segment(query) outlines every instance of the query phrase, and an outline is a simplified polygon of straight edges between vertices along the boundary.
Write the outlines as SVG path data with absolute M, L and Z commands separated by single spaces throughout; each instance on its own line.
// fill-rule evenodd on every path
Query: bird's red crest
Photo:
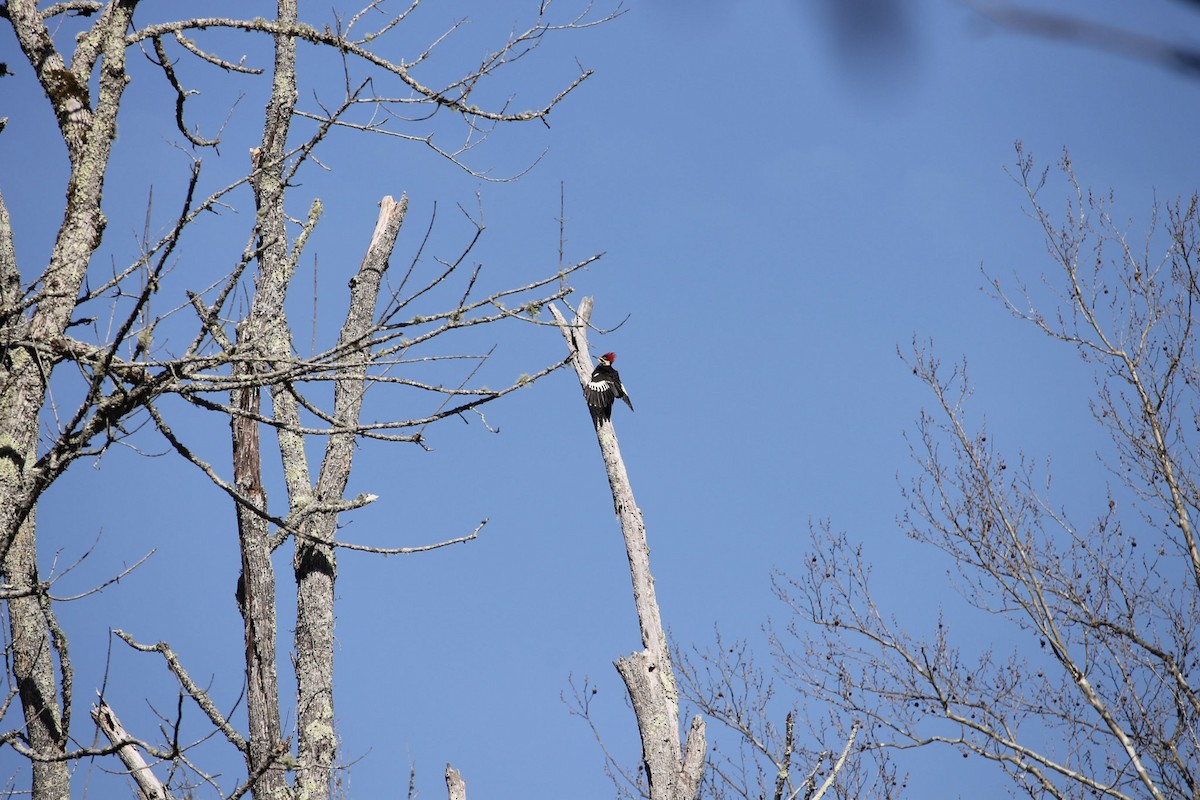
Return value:
M 603 359 L 611 364 L 611 363 L 615 362 L 616 356 L 615 352 L 609 352 L 602 355 Z

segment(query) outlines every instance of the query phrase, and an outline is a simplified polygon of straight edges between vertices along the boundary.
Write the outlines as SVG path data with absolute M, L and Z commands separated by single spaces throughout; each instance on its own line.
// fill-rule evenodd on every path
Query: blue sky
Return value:
M 591 348 L 613 351 L 638 412 L 616 409 L 616 428 L 648 530 L 662 614 L 679 644 L 707 644 L 717 623 L 726 636 L 758 638 L 761 624 L 784 611 L 771 596 L 768 574 L 802 559 L 808 520 L 824 518 L 868 543 L 883 594 L 916 630 L 942 605 L 952 621 L 969 624 L 936 559 L 906 542 L 895 521 L 904 508 L 898 488 L 914 473 L 902 435 L 928 398 L 895 351 L 929 338 L 946 361 L 969 356 L 977 400 L 1001 446 L 1054 460 L 1062 502 L 1084 508 L 1104 493 L 1096 430 L 1086 411 L 1091 376 L 1072 353 L 1050 344 L 987 296 L 981 271 L 1034 283 L 1053 267 L 1009 175 L 1015 139 L 1046 166 L 1067 147 L 1083 183 L 1113 192 L 1133 231 L 1144 230 L 1150 203 L 1197 189 L 1200 81 L 1106 52 L 997 31 L 951 1 L 905 2 L 901 38 L 863 48 L 834 37 L 829 3 L 634 0 L 613 24 L 552 38 L 496 85 L 494 96 L 533 106 L 576 74 L 575 59 L 596 73 L 543 125 L 506 128 L 472 155 L 475 167 L 511 175 L 546 149 L 546 156 L 521 182 L 491 185 L 461 173 L 418 146 L 336 136 L 296 197 L 321 196 L 328 213 L 314 241 L 325 308 L 317 324 L 319 337 L 337 324 L 345 273 L 362 255 L 381 195 L 408 193 L 412 208 L 393 265 L 407 263 L 437 203 L 440 253 L 449 253 L 464 231 L 454 207 L 481 198 L 488 229 L 478 255 L 496 286 L 552 271 L 557 263 L 560 186 L 565 196 L 567 260 L 607 254 L 575 283 L 596 298 L 597 325 L 626 324 Z M 383 546 L 415 545 L 460 535 L 491 518 L 479 541 L 425 555 L 386 558 L 344 552 L 339 561 L 337 704 L 349 796 L 401 794 L 412 762 L 423 797 L 440 796 L 445 762 L 461 769 L 473 797 L 611 797 L 592 735 L 559 699 L 571 676 L 599 687 L 595 708 L 610 748 L 630 765 L 638 759 L 637 733 L 612 661 L 639 646 L 622 544 L 587 414 L 572 375 L 562 372 L 486 411 L 497 434 L 452 420 L 429 432 L 433 452 L 402 446 L 360 448 L 350 490 L 379 494 L 379 502 L 344 519 L 343 538 Z M 108 628 L 120 627 L 145 643 L 166 638 L 227 708 L 241 689 L 241 626 L 232 596 L 239 566 L 231 505 L 190 466 L 119 449 L 94 464 L 80 463 L 50 491 L 38 512 L 47 574 L 96 548 L 58 587 L 59 596 L 85 590 L 156 547 L 149 563 L 103 593 L 60 609 L 75 654 L 79 720 L 102 681 L 128 728 L 150 738 L 156 709 L 172 714 L 176 690 L 161 663 L 114 642 L 107 669 Z M 0 137 L 0 186 L 14 218 L 19 256 L 32 274 L 44 260 L 62 206 L 62 149 L 46 131 L 52 121 L 8 37 L 2 46 L 15 77 L 0 82 L 8 127 Z M 161 124 L 171 105 L 163 78 L 140 66 L 123 115 L 109 194 L 105 257 L 125 261 L 141 228 L 150 183 L 164 222 L 186 162 Z M 435 76 L 474 60 L 517 20 L 516 4 L 444 2 L 421 9 L 411 42 L 461 16 L 472 19 L 430 68 Z M 245 90 L 210 180 L 241 169 L 264 90 L 197 70 L 198 107 L 219 115 Z M 1091 2 L 1093 19 L 1196 46 L 1200 16 L 1181 3 Z M 565 354 L 556 330 L 510 327 L 470 346 L 498 345 L 492 382 Z M 190 242 L 173 277 L 177 287 L 241 252 L 253 205 L 244 195 L 225 239 Z M 178 406 L 179 428 L 216 464 L 228 450 L 227 426 Z M 969 796 L 928 773 L 914 775 L 915 796 Z M 311 88 L 330 91 L 341 77 L 336 63 L 320 64 Z M 228 749 L 211 742 L 201 751 L 236 775 Z M 1001 782 L 973 784 L 969 797 L 1005 796 Z M 0 781 L 17 770 L 11 750 L 0 751 Z M 292 299 L 294 320 L 312 305 L 302 293 Z M 1080 4 L 1058 1 L 1042 6 L 1073 13 Z M 284 636 L 291 604 L 280 600 Z M 92 786 L 108 782 L 95 764 Z M 206 732 L 194 714 L 188 732 Z

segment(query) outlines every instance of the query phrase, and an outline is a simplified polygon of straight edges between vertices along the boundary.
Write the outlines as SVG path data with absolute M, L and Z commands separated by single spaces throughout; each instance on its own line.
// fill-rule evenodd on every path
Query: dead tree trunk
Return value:
M 600 415 L 592 415 L 629 561 L 635 603 L 644 649 L 619 658 L 615 665 L 626 685 L 637 720 L 643 748 L 643 760 L 652 800 L 694 800 L 703 771 L 705 752 L 705 725 L 699 714 L 693 718 L 685 741 L 681 742 L 679 696 L 675 673 L 656 598 L 643 517 L 636 504 L 611 420 Z M 586 334 L 592 306 L 592 298 L 584 298 L 573 322 L 569 324 L 553 304 L 549 307 L 568 345 L 581 384 L 589 379 L 592 369 Z
M 260 390 L 256 385 L 234 391 L 233 405 L 247 415 L 231 418 L 235 486 L 246 502 L 236 507 L 242 567 L 237 596 L 244 623 L 245 655 L 249 733 L 247 763 L 250 774 L 262 774 L 254 792 L 256 798 L 281 798 L 286 788 L 283 772 L 268 767 L 283 752 L 278 689 L 276 651 L 277 632 L 275 598 L 275 578 L 271 560 L 268 522 L 265 517 L 266 497 L 261 478 L 261 452 L 258 420 L 249 415 L 260 415 Z
M 297 624 L 295 636 L 295 667 L 298 689 L 298 761 L 295 795 L 301 800 L 329 797 L 336 751 L 333 702 L 335 550 L 334 545 L 339 506 L 349 479 L 359 423 L 374 320 L 382 281 L 407 209 L 407 199 L 385 196 L 380 203 L 380 212 L 370 244 L 356 274 L 349 282 L 350 298 L 337 349 L 340 354 L 334 390 L 333 422 L 342 432 L 330 434 L 314 492 L 302 435 L 294 433 L 300 422 L 296 398 L 287 384 L 272 387 L 276 419 L 284 424 L 279 433 L 292 517 L 302 519 L 294 550 L 294 566 L 297 594 Z
M 67 329 L 91 256 L 100 243 L 105 224 L 100 202 L 124 87 L 125 33 L 130 25 L 135 1 L 108 3 L 94 27 L 85 56 L 68 63 L 57 50 L 42 13 L 33 0 L 12 0 L 3 7 L 20 47 L 46 90 L 70 157 L 67 209 L 34 303 L 23 303 L 10 219 L 0 197 L 0 573 L 8 595 L 8 613 L 12 643 L 11 668 L 22 708 L 33 776 L 30 795 L 37 800 L 67 799 L 70 794 L 70 766 L 63 758 L 69 739 L 71 674 L 65 643 L 52 612 L 50 596 L 38 577 L 34 507 L 50 472 L 36 464 L 40 420 L 54 359 L 48 354 Z M 89 87 L 91 68 L 99 59 L 104 64 L 97 82 Z M 55 676 L 55 655 L 62 675 L 61 687 Z M 35 305 L 30 316 L 23 312 L 28 305 Z
M 235 486 L 248 503 L 238 505 L 237 512 L 242 563 L 241 608 L 245 624 L 247 699 L 250 733 L 247 756 L 250 775 L 262 775 L 253 790 L 255 798 L 284 798 L 289 792 L 284 771 L 270 768 L 271 762 L 290 749 L 282 741 L 276 659 L 277 637 L 275 585 L 265 492 L 261 481 L 260 410 L 261 390 L 253 372 L 272 369 L 275 359 L 289 360 L 291 343 L 285 323 L 283 304 L 297 253 L 289 253 L 284 206 L 284 157 L 296 98 L 295 39 L 282 31 L 274 36 L 275 60 L 272 93 L 265 110 L 262 144 L 250 153 L 254 170 L 251 177 L 257 211 L 255 230 L 259 264 L 253 301 L 247 317 L 238 325 L 238 348 L 253 357 L 235 366 L 234 375 L 243 374 L 249 385 L 234 390 L 232 406 L 241 413 L 232 417 Z M 277 20 L 284 25 L 296 22 L 295 0 L 277 0 Z

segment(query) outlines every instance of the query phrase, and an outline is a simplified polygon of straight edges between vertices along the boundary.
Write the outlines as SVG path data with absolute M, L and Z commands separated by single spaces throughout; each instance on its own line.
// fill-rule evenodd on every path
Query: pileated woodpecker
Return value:
M 599 357 L 599 363 L 594 370 L 589 381 L 584 387 L 584 393 L 588 404 L 594 413 L 604 419 L 610 418 L 612 406 L 617 398 L 622 399 L 633 411 L 633 405 L 621 382 L 618 372 L 612 366 L 617 354 L 610 352 Z

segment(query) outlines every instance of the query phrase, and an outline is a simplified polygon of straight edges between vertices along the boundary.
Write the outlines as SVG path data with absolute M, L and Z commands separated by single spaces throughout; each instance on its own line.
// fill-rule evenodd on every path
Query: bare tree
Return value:
M 541 365 L 493 390 L 475 382 L 488 355 L 455 350 L 452 333 L 512 321 L 536 324 L 545 304 L 570 294 L 569 276 L 598 257 L 556 265 L 526 284 L 486 290 L 469 258 L 484 229 L 478 220 L 457 255 L 429 260 L 421 236 L 405 273 L 388 279 L 388 269 L 409 205 L 384 196 L 375 230 L 351 279 L 337 340 L 301 357 L 285 299 L 325 207 L 319 197 L 302 195 L 300 176 L 321 167 L 317 154 L 335 132 L 416 142 L 479 178 L 495 179 L 472 166 L 469 154 L 498 125 L 542 120 L 591 73 L 581 70 L 535 107 L 519 110 L 475 98 L 547 37 L 611 20 L 584 10 L 562 17 L 551 2 L 532 3 L 532 20 L 450 82 L 428 86 L 419 76 L 454 28 L 406 61 L 389 56 L 420 0 L 391 15 L 378 0 L 324 25 L 302 21 L 295 0 L 278 0 L 275 18 L 189 17 L 133 21 L 138 0 L 82 1 L 40 6 L 33 0 L 11 0 L 0 7 L 57 121 L 69 164 L 64 215 L 48 261 L 18 257 L 9 210 L 0 196 L 0 589 L 8 619 L 9 692 L 0 706 L 0 748 L 16 752 L 30 763 L 29 795 L 36 800 L 71 797 L 73 762 L 85 757 L 118 756 L 147 797 L 206 782 L 221 797 L 330 797 L 339 760 L 334 732 L 333 657 L 334 588 L 339 548 L 389 554 L 416 552 L 472 539 L 479 531 L 419 548 L 384 547 L 336 539 L 339 515 L 371 503 L 375 495 L 345 496 L 356 442 L 424 443 L 429 424 L 474 410 L 536 381 L 566 362 Z M 154 434 L 228 496 L 235 510 L 242 571 L 235 595 L 244 621 L 247 727 L 243 732 L 194 679 L 170 642 L 140 643 L 134 630 L 116 632 L 130 647 L 160 656 L 186 698 L 246 763 L 236 787 L 222 786 L 180 744 L 178 716 L 158 745 L 127 732 L 103 697 L 91 717 L 110 743 L 91 747 L 72 713 L 76 700 L 68 633 L 58 623 L 50 584 L 39 575 L 36 509 L 46 490 L 79 458 L 100 457 L 114 444 L 136 447 Z M 121 247 L 102 247 L 107 216 L 120 208 L 103 193 L 117 143 L 117 115 L 129 105 L 153 112 L 130 82 L 139 50 L 175 93 L 174 124 L 190 164 L 178 188 L 179 206 L 160 237 L 144 236 L 140 251 L 120 267 Z M 209 181 L 208 172 L 224 174 L 237 141 L 201 135 L 188 118 L 195 93 L 185 74 L 205 68 L 233 82 L 270 82 L 247 164 L 232 180 Z M 278 684 L 275 549 L 291 544 L 297 615 L 292 662 L 298 689 L 294 711 L 285 711 Z M 199 267 L 183 280 L 172 271 L 199 237 L 230 234 L 212 221 L 233 204 L 252 201 L 255 211 L 237 257 L 206 274 Z M 297 49 L 301 44 L 341 62 L 345 86 L 336 102 L 300 100 Z M 207 461 L 180 421 L 216 411 L 231 425 L 232 463 L 228 470 Z M 269 504 L 263 478 L 264 429 L 274 432 L 287 497 Z M 364 395 L 372 386 L 395 390 L 397 417 L 379 420 L 363 414 Z M 445 149 L 432 133 L 446 115 L 466 127 L 465 145 Z M 310 464 L 306 444 L 316 437 L 326 444 L 320 465 Z M 170 780 L 159 780 L 141 754 L 169 766 Z M 383 93 L 384 78 L 405 88 L 399 97 Z M 267 52 L 274 55 L 270 69 L 254 65 Z M 302 220 L 292 217 L 297 202 L 308 209 Z
M 820 800 L 827 795 L 848 798 L 867 796 L 896 797 L 905 786 L 885 753 L 866 756 L 854 750 L 862 724 L 855 719 L 843 726 L 843 720 L 819 701 L 810 703 L 779 686 L 769 671 L 759 667 L 752 646 L 745 640 L 728 641 L 716 630 L 713 644 L 706 649 L 694 648 L 691 654 L 678 655 L 681 695 L 716 725 L 700 796 L 717 800 L 730 797 L 782 800 Z
M 636 503 L 610 416 L 589 407 L 622 531 L 627 554 L 643 649 L 621 657 L 614 663 L 627 688 L 641 737 L 643 758 L 642 769 L 632 778 L 610 759 L 609 769 L 619 771 L 626 779 L 621 791 L 633 791 L 652 800 L 692 800 L 696 795 L 705 764 L 705 725 L 701 715 L 694 715 L 685 738 L 680 737 L 680 703 L 676 672 L 658 607 L 650 565 L 644 518 Z M 593 370 L 586 336 L 592 311 L 591 298 L 584 298 L 574 319 L 569 323 L 553 303 L 549 307 L 569 347 L 570 359 L 582 385 L 586 385 Z M 586 717 L 586 704 L 578 710 Z
M 1076 351 L 1096 372 L 1092 416 L 1113 443 L 1106 461 L 1114 483 L 1096 487 L 1094 508 L 1067 511 L 1050 496 L 1049 469 L 1002 447 L 984 425 L 971 422 L 965 405 L 971 393 L 964 364 L 948 368 L 921 346 L 910 356 L 913 373 L 933 391 L 934 410 L 920 415 L 911 447 L 920 473 L 909 493 L 905 529 L 913 539 L 950 556 L 961 596 L 989 621 L 1005 621 L 1014 645 L 971 651 L 948 621 L 939 618 L 931 636 L 914 636 L 883 607 L 871 584 L 869 560 L 862 547 L 820 526 L 813 531 L 813 548 L 800 574 L 777 580 L 777 590 L 794 613 L 793 622 L 774 639 L 786 680 L 850 718 L 863 720 L 863 748 L 942 747 L 984 758 L 1006 773 L 1020 793 L 1039 798 L 1175 798 L 1200 796 L 1200 652 L 1200 561 L 1195 523 L 1199 509 L 1200 379 L 1196 355 L 1197 260 L 1200 256 L 1200 200 L 1195 196 L 1156 208 L 1146 240 L 1135 243 L 1115 216 L 1113 198 L 1083 190 L 1066 155 L 1060 164 L 1070 196 L 1060 221 L 1043 204 L 1048 177 L 1018 145 L 1016 176 L 1057 270 L 1045 283 L 1057 291 L 1052 309 L 1023 285 L 1013 294 L 994 282 L 995 295 L 1014 315 Z

